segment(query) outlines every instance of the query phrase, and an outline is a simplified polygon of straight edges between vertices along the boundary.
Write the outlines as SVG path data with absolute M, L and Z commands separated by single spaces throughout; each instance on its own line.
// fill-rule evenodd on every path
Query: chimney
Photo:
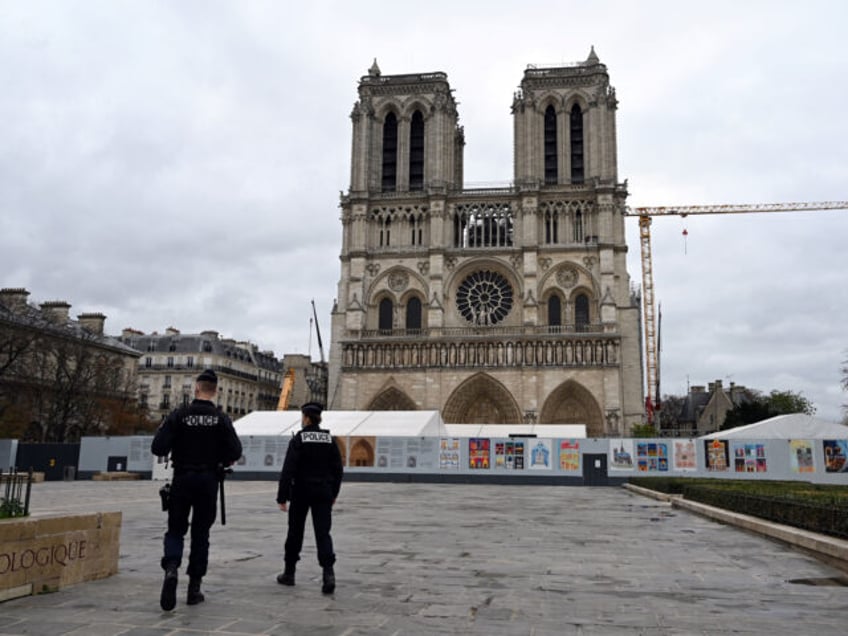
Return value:
M 180 331 L 177 329 L 171 326 L 170 326 L 166 328 L 165 333 L 167 335 L 173 336 L 174 335 L 180 335 Z
M 84 313 L 77 316 L 79 322 L 81 326 L 90 332 L 97 335 L 103 335 L 104 331 L 104 324 L 107 317 L 101 313 Z
M 128 327 L 123 329 L 122 334 L 122 338 L 130 338 L 136 336 L 144 335 L 143 331 L 138 330 Z
M 69 321 L 69 312 L 71 305 L 65 301 L 50 301 L 41 303 L 40 308 L 43 313 L 54 322 L 63 323 Z
M 4 304 L 14 313 L 26 308 L 27 304 L 27 297 L 29 296 L 29 292 L 24 288 L 4 288 L 0 290 L 0 301 Z
M 704 393 L 704 386 L 702 385 L 694 385 L 696 386 L 691 386 L 690 391 L 690 393 L 696 394 L 700 393 Z

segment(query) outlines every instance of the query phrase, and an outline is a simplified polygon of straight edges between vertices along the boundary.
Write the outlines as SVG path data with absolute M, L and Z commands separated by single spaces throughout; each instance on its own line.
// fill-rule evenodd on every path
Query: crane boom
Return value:
M 659 352 L 657 340 L 650 229 L 653 216 L 678 216 L 682 217 L 699 214 L 726 214 L 836 210 L 848 210 L 848 201 L 826 201 L 824 202 L 808 202 L 700 205 L 670 206 L 624 207 L 624 216 L 637 216 L 639 221 L 642 274 L 643 311 L 644 321 L 647 391 L 646 408 L 649 424 L 653 424 L 653 408 L 659 405 Z
M 316 329 L 316 333 L 320 356 L 321 363 L 324 364 L 325 361 L 322 343 L 319 324 L 314 299 L 311 302 L 312 306 Z

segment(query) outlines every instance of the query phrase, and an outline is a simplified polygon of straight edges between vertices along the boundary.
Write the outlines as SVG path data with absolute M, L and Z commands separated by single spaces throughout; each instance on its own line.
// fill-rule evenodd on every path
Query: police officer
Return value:
M 295 569 L 302 546 L 306 516 L 311 509 L 319 562 L 323 570 L 322 589 L 323 594 L 331 594 L 335 588 L 334 562 L 335 558 L 330 532 L 332 507 L 339 493 L 343 474 L 342 461 L 339 450 L 329 431 L 320 428 L 322 405 L 313 402 L 302 405 L 302 430 L 297 432 L 289 444 L 279 480 L 277 500 L 280 510 L 288 512 L 288 531 L 285 543 L 285 571 L 277 576 L 277 583 L 291 586 L 295 584 Z
M 160 599 L 161 608 L 167 612 L 175 608 L 178 571 L 182 561 L 184 538 L 189 526 L 189 515 L 191 511 L 191 540 L 187 571 L 189 578 L 186 604 L 193 605 L 201 602 L 205 599 L 200 589 L 202 578 L 207 572 L 210 529 L 216 517 L 217 492 L 219 479 L 223 479 L 223 468 L 229 466 L 242 455 L 242 446 L 229 417 L 219 410 L 214 403 L 217 392 L 217 376 L 213 370 L 205 370 L 196 378 L 195 399 L 188 405 L 174 410 L 164 420 L 154 436 L 151 448 L 153 455 L 160 456 L 172 455 L 173 475 L 168 513 L 168 528 L 164 538 L 164 554 L 160 564 L 165 572 Z

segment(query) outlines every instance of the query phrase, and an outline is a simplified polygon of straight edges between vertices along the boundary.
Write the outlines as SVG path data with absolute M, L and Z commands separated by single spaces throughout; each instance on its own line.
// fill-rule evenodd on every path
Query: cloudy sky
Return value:
M 173 325 L 187 334 L 208 329 L 282 353 L 319 353 L 310 332 L 311 298 L 316 302 L 326 354 L 339 273 L 339 192 L 349 189 L 351 112 L 358 81 L 376 57 L 384 74 L 445 71 L 454 90 L 466 136 L 465 185 L 509 181 L 512 177 L 512 96 L 528 64 L 569 63 L 585 59 L 592 45 L 609 72 L 618 97 L 619 178 L 629 180 L 630 206 L 848 200 L 848 44 L 845 39 L 848 5 L 841 1 L 701 2 L 441 1 L 422 3 L 322 1 L 304 3 L 248 1 L 0 0 L 0 287 L 27 287 L 32 302 L 67 300 L 73 314 L 98 311 L 107 315 L 106 331 L 117 335 L 126 326 L 152 333 Z M 653 224 L 655 294 L 662 307 L 662 392 L 680 395 L 692 386 L 719 379 L 766 391 L 798 390 L 815 404 L 820 416 L 837 421 L 848 396 L 840 388 L 840 363 L 848 357 L 847 211 L 659 218 Z M 628 220 L 629 271 L 634 283 L 642 283 L 637 223 Z

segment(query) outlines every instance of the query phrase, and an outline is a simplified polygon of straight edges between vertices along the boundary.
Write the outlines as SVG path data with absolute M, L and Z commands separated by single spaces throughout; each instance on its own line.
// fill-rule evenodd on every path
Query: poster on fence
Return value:
M 812 442 L 809 440 L 790 440 L 789 444 L 790 452 L 790 466 L 793 473 L 811 473 L 815 471 Z
M 636 454 L 637 468 L 639 472 L 667 472 L 669 468 L 668 461 L 668 448 L 667 443 L 659 442 L 637 442 L 636 447 Z
M 559 455 L 560 469 L 565 471 L 576 472 L 580 471 L 580 443 L 578 439 L 560 440 L 560 447 Z
M 706 467 L 708 471 L 720 472 L 729 470 L 729 462 L 728 445 L 726 441 L 720 440 L 705 440 L 705 451 Z
M 469 458 L 469 468 L 474 469 L 479 469 L 488 470 L 490 467 L 490 439 L 486 438 L 471 438 L 468 440 Z
M 530 457 L 530 461 L 529 468 L 539 470 L 548 470 L 552 468 L 551 439 L 538 439 L 528 445 L 532 447 L 529 449 Z
M 610 468 L 616 470 L 632 470 L 634 466 L 633 461 L 633 439 L 610 439 Z
M 525 442 L 522 440 L 503 440 L 499 441 L 495 441 L 495 469 L 506 470 L 523 470 L 525 466 Z
M 445 470 L 458 470 L 460 467 L 460 438 L 440 438 L 439 464 L 439 468 Z
M 736 444 L 734 448 L 734 468 L 735 472 L 743 472 L 748 473 L 763 472 L 767 471 L 765 444 L 749 443 L 747 444 Z
M 697 462 L 695 444 L 694 440 L 676 440 L 674 443 L 674 469 L 680 471 L 695 471 L 697 467 Z
M 825 461 L 825 469 L 827 473 L 833 473 L 848 472 L 848 440 L 823 440 L 823 445 Z

